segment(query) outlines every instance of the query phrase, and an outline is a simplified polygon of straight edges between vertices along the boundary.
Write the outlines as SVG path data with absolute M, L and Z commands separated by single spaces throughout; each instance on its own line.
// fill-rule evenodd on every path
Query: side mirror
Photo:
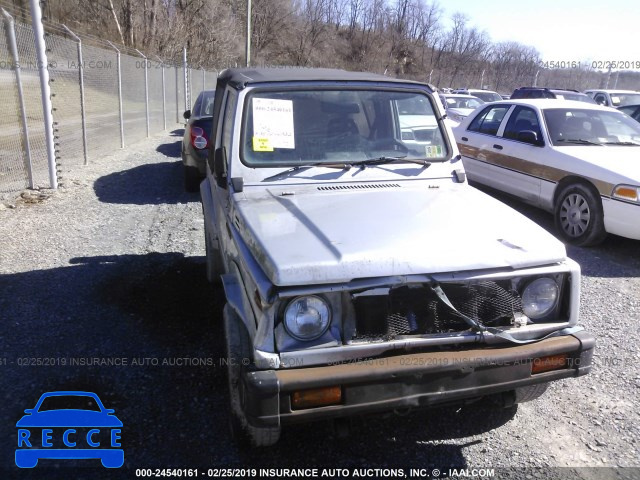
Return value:
M 538 146 L 542 146 L 543 145 L 542 141 L 538 139 L 537 133 L 531 130 L 526 130 L 518 132 L 517 136 L 517 140 L 523 142 Z
M 32 414 L 34 411 L 34 409 L 26 409 L 25 408 L 24 413 L 28 414 Z
M 111 414 L 115 413 L 115 410 L 113 409 L 105 409 L 105 413 L 107 414 Z
M 186 110 L 183 114 L 184 119 L 187 120 L 191 117 L 191 110 Z
M 226 151 L 225 147 L 220 147 L 215 150 L 214 155 L 214 171 L 213 171 L 218 187 L 226 189 L 227 187 L 227 169 L 226 171 L 227 159 Z

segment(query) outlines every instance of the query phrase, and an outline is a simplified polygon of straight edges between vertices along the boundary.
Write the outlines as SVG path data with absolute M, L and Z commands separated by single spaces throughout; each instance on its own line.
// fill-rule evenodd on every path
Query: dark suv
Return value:
M 587 103 L 595 103 L 591 97 L 576 90 L 566 89 L 552 89 L 540 87 L 521 87 L 516 89 L 515 89 L 510 98 L 511 99 L 529 99 L 540 98 L 561 99 L 586 102 Z

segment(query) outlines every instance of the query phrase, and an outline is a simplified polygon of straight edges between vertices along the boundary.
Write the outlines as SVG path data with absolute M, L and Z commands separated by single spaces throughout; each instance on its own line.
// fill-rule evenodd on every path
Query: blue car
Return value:
M 44 392 L 34 408 L 25 410 L 26 415 L 17 422 L 18 432 L 18 447 L 15 453 L 15 464 L 21 468 L 34 468 L 40 459 L 100 459 L 105 468 L 120 468 L 124 462 L 124 453 L 120 443 L 122 422 L 113 414 L 114 410 L 105 408 L 96 393 L 77 391 Z

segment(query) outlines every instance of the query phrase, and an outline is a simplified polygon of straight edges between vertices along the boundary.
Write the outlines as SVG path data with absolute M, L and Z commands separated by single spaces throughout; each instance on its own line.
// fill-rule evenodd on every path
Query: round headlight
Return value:
M 538 278 L 526 286 L 522 295 L 523 312 L 530 318 L 535 319 L 543 317 L 549 313 L 556 305 L 559 297 L 559 291 L 557 283 L 552 278 Z
M 330 323 L 331 317 L 331 312 L 329 306 L 322 298 L 315 296 L 304 296 L 295 298 L 287 306 L 284 313 L 284 325 L 288 333 L 293 337 L 299 340 L 308 341 L 314 340 L 320 337 L 327 329 Z

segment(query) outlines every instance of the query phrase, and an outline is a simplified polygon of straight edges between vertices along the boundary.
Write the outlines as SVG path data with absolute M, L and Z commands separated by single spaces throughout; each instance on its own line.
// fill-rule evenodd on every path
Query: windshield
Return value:
M 640 124 L 621 112 L 585 109 L 563 109 L 544 109 L 544 115 L 551 141 L 555 145 L 593 144 L 597 145 L 612 144 L 640 144 Z
M 472 97 L 466 97 L 444 96 L 445 100 L 446 108 L 457 108 L 474 109 L 481 105 L 486 103 L 480 99 Z
M 469 94 L 475 97 L 479 98 L 485 102 L 490 102 L 501 101 L 502 97 L 498 94 L 493 92 L 487 91 L 471 91 L 473 92 L 469 92 Z
M 260 91 L 250 92 L 246 98 L 241 151 L 242 162 L 251 167 L 299 166 L 319 164 L 352 163 L 383 157 L 437 161 L 447 159 L 449 154 L 443 134 L 438 124 L 430 98 L 425 93 L 375 90 L 335 90 L 317 88 L 312 90 Z
M 97 411 L 102 411 L 93 397 L 83 395 L 79 396 L 73 396 L 65 395 L 63 396 L 52 396 L 45 398 L 39 408 L 39 412 L 56 410 L 71 409 Z
M 627 105 L 633 105 L 640 104 L 640 93 L 622 93 L 612 92 L 610 93 L 612 105 L 616 107 Z

